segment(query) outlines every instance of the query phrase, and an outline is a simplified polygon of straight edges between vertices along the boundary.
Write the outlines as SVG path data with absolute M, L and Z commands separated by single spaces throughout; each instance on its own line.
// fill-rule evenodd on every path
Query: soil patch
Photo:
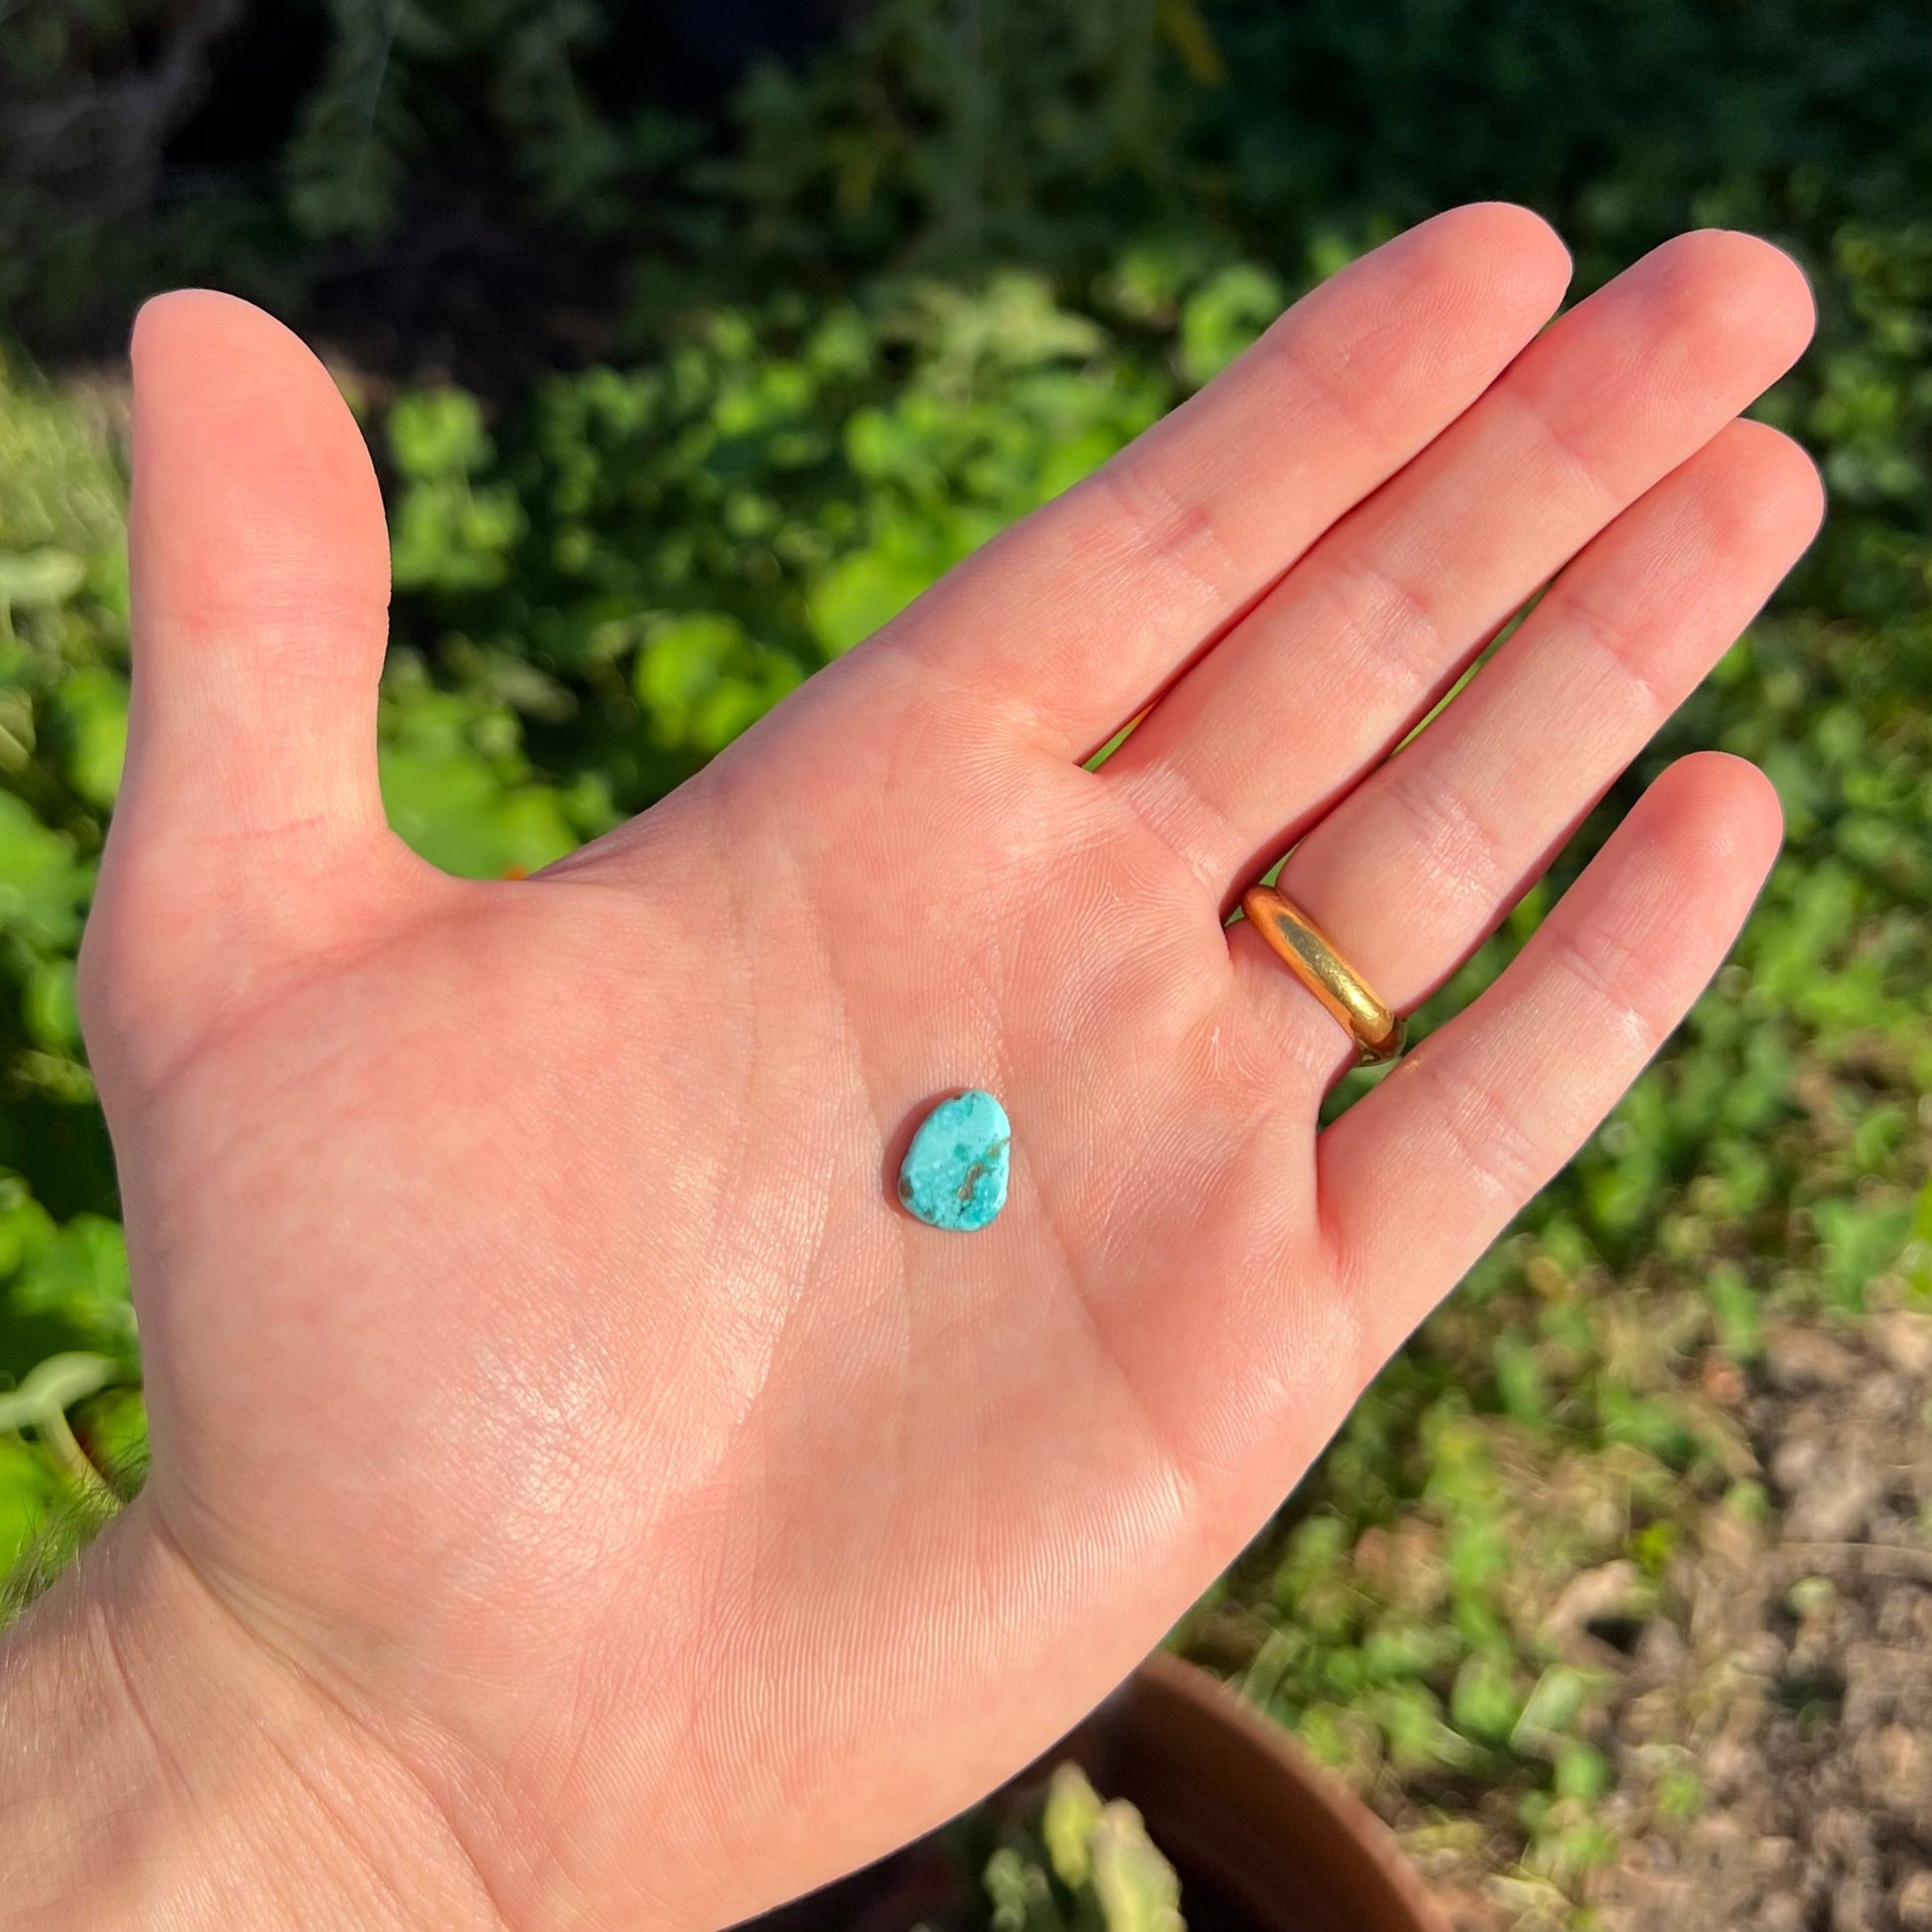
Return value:
M 1737 1385 L 1714 1390 L 1741 1421 L 1766 1493 L 1761 1521 L 1731 1503 L 1707 1506 L 1681 1551 L 1655 1609 L 1619 1622 L 1617 1565 L 1577 1580 L 1577 1644 L 1618 1683 L 1608 1711 L 1620 1785 L 1599 1810 L 1621 1850 L 1583 1889 L 1599 1932 L 1932 1932 L 1932 1315 L 1895 1310 L 1847 1328 L 1775 1327 L 1748 1379 L 1717 1359 L 1709 1371 Z M 1558 1903 L 1481 1864 L 1480 1845 L 1409 1809 L 1395 1818 L 1461 1924 L 1476 1932 L 1563 1922 Z M 1668 1816 L 1656 1793 L 1677 1794 Z

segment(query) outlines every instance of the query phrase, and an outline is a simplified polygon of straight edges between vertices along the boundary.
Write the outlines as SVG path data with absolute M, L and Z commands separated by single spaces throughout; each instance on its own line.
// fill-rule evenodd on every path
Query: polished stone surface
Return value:
M 997 1216 L 1007 1200 L 1012 1129 L 1003 1106 L 991 1093 L 968 1090 L 937 1105 L 918 1129 L 902 1162 L 898 1183 L 898 1198 L 912 1215 L 937 1228 L 962 1231 L 981 1229 Z

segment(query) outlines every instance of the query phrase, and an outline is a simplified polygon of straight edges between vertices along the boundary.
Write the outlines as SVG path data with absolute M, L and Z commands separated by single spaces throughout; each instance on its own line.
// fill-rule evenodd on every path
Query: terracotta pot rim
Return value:
M 1083 1725 L 1037 1762 L 1040 1769 L 1069 1754 L 1088 1762 L 1144 1811 L 1154 1842 L 1180 1864 L 1194 1869 L 1263 1932 L 1451 1932 L 1450 1923 L 1388 1827 L 1340 1780 L 1315 1762 L 1293 1734 L 1217 1678 L 1170 1653 L 1157 1652 Z

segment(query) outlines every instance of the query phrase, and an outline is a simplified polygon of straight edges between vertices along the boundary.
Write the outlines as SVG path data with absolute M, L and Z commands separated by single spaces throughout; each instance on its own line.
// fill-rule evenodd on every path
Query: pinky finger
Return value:
M 1700 754 L 1680 760 L 1658 779 L 1502 976 L 1471 1008 L 1435 1033 L 1319 1138 L 1318 1180 L 1337 1278 L 1353 1291 L 1366 1348 L 1377 1364 L 1393 1350 L 1595 1129 L 1682 1018 L 1725 959 L 1778 851 L 1782 825 L 1776 795 L 1756 767 L 1723 754 Z

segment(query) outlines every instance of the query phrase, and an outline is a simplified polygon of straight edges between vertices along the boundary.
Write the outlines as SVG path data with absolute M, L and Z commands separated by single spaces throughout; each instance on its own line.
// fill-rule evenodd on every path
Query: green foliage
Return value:
M 145 262 L 180 238 L 145 221 L 156 192 L 163 142 L 195 103 L 206 52 L 240 11 L 240 0 L 14 0 L 0 35 L 0 317 L 19 310 L 49 317 L 91 312 L 108 283 L 118 295 L 125 287 L 121 262 L 104 263 L 103 256 L 129 255 Z
M 1368 11 L 1336 0 L 868 0 L 828 52 L 793 69 L 765 63 L 747 76 L 721 125 L 650 104 L 692 95 L 691 77 L 654 70 L 610 0 L 326 0 L 322 60 L 281 130 L 247 128 L 233 160 L 171 164 L 167 142 L 197 105 L 208 52 L 248 9 L 247 0 L 22 0 L 0 56 L 0 310 L 41 327 L 164 281 L 223 279 L 300 318 L 308 290 L 351 259 L 437 263 L 523 236 L 529 260 L 624 252 L 653 311 L 785 284 L 826 293 L 885 268 L 971 274 L 1005 263 L 1081 277 L 1107 269 L 1125 241 L 1184 246 L 1294 279 L 1350 247 L 1453 201 L 1505 194 L 1549 211 L 1578 242 L 1587 283 L 1678 226 L 1728 220 L 1826 247 L 1847 223 L 1888 233 L 1923 215 L 1932 157 L 1922 104 L 1932 90 L 1932 45 L 1912 0 L 1771 0 L 1742 14 L 1726 0 L 1651 0 L 1551 9 L 1525 0 L 1406 0 Z
M 482 486 L 474 480 L 489 463 L 493 452 L 476 399 L 457 389 L 439 389 L 404 396 L 388 414 L 385 425 L 391 460 L 403 484 L 391 532 L 393 585 L 400 590 L 435 587 L 454 591 L 490 588 L 501 583 L 507 573 L 509 553 L 525 526 L 515 491 L 505 483 Z
M 817 308 L 795 297 L 693 315 L 649 361 L 548 379 L 518 414 L 486 427 L 474 401 L 448 390 L 400 398 L 389 415 L 399 631 L 446 680 L 508 704 L 553 769 L 604 784 L 620 810 L 636 810 L 680 780 L 821 663 L 891 618 L 934 578 L 994 533 L 1103 461 L 1174 400 L 1178 388 L 1163 360 L 1057 302 L 1042 279 L 1014 273 L 975 289 L 897 282 Z
M 7 1619 L 64 1571 L 84 1541 L 130 1498 L 146 1473 L 146 1420 L 138 1393 L 122 1386 L 125 1364 L 104 1356 L 75 1352 L 50 1356 L 28 1374 L 14 1393 L 0 1397 L 0 1623 Z
M 285 157 L 289 210 L 298 229 L 317 237 L 381 234 L 394 226 L 408 172 L 427 162 L 442 168 L 508 155 L 537 210 L 586 212 L 627 159 L 622 131 L 596 110 L 579 70 L 604 38 L 607 20 L 593 0 L 445 0 L 432 7 L 403 0 L 329 0 L 333 31 L 328 62 L 303 111 Z
M 1102 1801 L 1078 1766 L 1070 1761 L 1057 1765 L 1038 1807 L 1004 1827 L 999 1844 L 985 1862 L 982 1883 L 989 1904 L 991 1932 L 1184 1932 L 1177 1874 L 1149 1837 L 1139 1811 L 1124 1800 Z
M 1192 0 L 1058 0 L 1044 6 L 993 0 L 970 6 L 924 6 L 916 0 L 884 0 L 864 11 L 838 57 L 793 72 L 768 65 L 755 73 L 739 101 L 740 140 L 718 176 L 750 247 L 796 272 L 830 254 L 845 267 L 877 264 L 907 246 L 921 262 L 954 266 L 972 259 L 1038 259 L 1131 226 L 1151 202 L 1169 201 L 1177 187 L 1187 95 L 1167 84 L 1169 63 L 1218 77 L 1219 52 Z
M 1406 221 L 1456 199 L 1502 193 L 1550 212 L 1578 248 L 1582 290 L 1680 225 L 1754 226 L 1789 246 L 1815 277 L 1822 325 L 1815 353 L 1759 410 L 1817 454 L 1835 508 L 1812 557 L 1514 914 L 1418 1021 L 1419 1034 L 1486 988 L 1664 760 L 1712 745 L 1760 762 L 1784 800 L 1788 846 L 1731 964 L 1612 1119 L 1365 1399 L 1292 1507 L 1182 1633 L 1364 1788 L 1391 1777 L 1448 1808 L 1507 1793 L 1524 1873 L 1573 1891 L 1606 1854 L 1598 1801 L 1627 1768 L 1601 1753 L 1601 1686 L 1566 1647 L 1548 1612 L 1579 1575 L 1640 1607 L 1664 1592 L 1697 1507 L 1756 1520 L 1768 1504 L 1692 1364 L 1753 1365 L 1769 1308 L 1842 1311 L 1932 1298 L 1932 1204 L 1924 1127 L 1932 1054 L 1932 43 L 1910 6 L 1664 0 L 1553 10 L 1521 0 L 1403 0 L 1388 9 L 1260 0 L 990 0 L 973 7 L 880 0 L 826 60 L 749 81 L 729 140 L 698 149 L 660 116 L 616 114 L 583 81 L 604 30 L 594 9 L 483 0 L 429 14 L 338 0 L 333 53 L 255 238 L 392 232 L 416 164 L 464 165 L 564 233 L 599 233 L 637 258 L 635 307 L 611 326 L 612 357 L 488 404 L 441 381 L 401 389 L 373 426 L 393 518 L 397 611 L 381 719 L 384 795 L 397 828 L 439 863 L 480 876 L 528 871 L 651 801 L 995 531 L 1086 473 L 1238 352 L 1284 301 Z M 75 1022 L 71 962 L 125 742 L 125 605 L 118 415 L 111 394 L 0 381 L 0 1397 L 47 1356 L 84 1352 L 135 1369 L 110 1167 Z M 37 1428 L 0 1435 L 0 1546 L 34 1544 L 45 1576 L 87 1520 L 70 1474 Z M 103 72 L 137 47 L 135 0 L 100 0 L 86 34 L 34 6 L 0 72 L 52 99 L 83 48 Z M 1076 1830 L 987 1871 L 1013 1924 L 1065 1905 Z M 1661 1819 L 1695 1814 L 1696 1780 L 1666 1763 L 1648 1796 Z M 74 1434 L 109 1403 L 138 1435 L 138 1404 L 119 1383 L 78 1406 Z M 162 225 L 153 246 L 183 262 L 202 244 Z M 219 9 L 173 11 L 190 34 Z

